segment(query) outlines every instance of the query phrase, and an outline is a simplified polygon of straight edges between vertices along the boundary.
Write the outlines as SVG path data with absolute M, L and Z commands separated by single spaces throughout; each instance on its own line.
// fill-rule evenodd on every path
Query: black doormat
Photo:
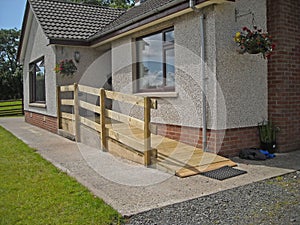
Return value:
M 211 178 L 219 180 L 223 180 L 240 175 L 247 173 L 246 171 L 241 170 L 233 168 L 229 166 L 225 166 L 218 169 L 206 172 L 200 173 L 200 174 L 205 176 Z

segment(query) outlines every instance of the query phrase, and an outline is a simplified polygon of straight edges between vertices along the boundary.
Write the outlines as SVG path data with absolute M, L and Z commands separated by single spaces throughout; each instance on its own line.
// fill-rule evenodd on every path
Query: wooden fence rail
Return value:
M 57 86 L 57 104 L 58 126 L 59 129 L 67 130 L 75 136 L 75 141 L 80 141 L 80 123 L 90 128 L 99 132 L 102 149 L 109 151 L 108 143 L 108 139 L 111 139 L 118 143 L 126 148 L 133 149 L 143 155 L 143 163 L 147 166 L 152 164 L 151 157 L 155 156 L 155 149 L 151 149 L 151 134 L 150 127 L 151 109 L 157 109 L 157 101 L 148 97 L 141 97 L 107 90 L 90 87 L 83 85 L 73 84 L 75 85 L 61 86 Z M 144 116 L 143 120 L 138 119 L 107 108 L 106 109 L 105 102 L 106 98 L 111 100 L 142 107 L 144 111 Z M 144 136 L 143 139 L 143 143 L 131 137 L 119 133 L 113 129 L 112 121 L 116 121 L 125 124 L 129 127 L 134 127 L 143 131 Z M 80 115 L 80 108 L 99 114 L 99 122 L 91 120 Z M 79 93 L 88 94 L 94 96 L 99 97 L 99 105 L 93 104 L 79 98 Z M 63 111 L 61 107 L 72 107 L 72 113 Z M 66 93 L 69 92 L 69 98 L 62 97 L 62 93 Z M 71 125 L 72 123 L 74 130 L 69 129 Z
M 23 105 L 22 100 L 3 100 L 1 101 L 0 102 L 0 117 L 11 116 L 23 115 L 24 114 L 23 109 Z M 20 101 L 22 102 L 19 102 Z

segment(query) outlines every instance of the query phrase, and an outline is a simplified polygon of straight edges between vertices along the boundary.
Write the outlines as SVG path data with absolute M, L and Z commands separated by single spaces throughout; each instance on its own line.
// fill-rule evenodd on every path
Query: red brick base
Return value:
M 45 115 L 32 112 L 28 111 L 25 111 L 25 121 L 31 124 L 49 131 L 55 133 L 57 133 L 57 118 L 55 117 Z
M 220 155 L 229 157 L 232 156 L 237 156 L 240 150 L 244 148 L 259 147 L 259 140 L 258 131 L 257 127 L 247 127 L 245 128 L 239 128 L 223 130 L 207 130 L 208 150 L 211 152 L 216 153 Z M 158 134 L 202 149 L 202 128 L 196 128 L 183 126 L 173 125 L 156 124 L 158 129 L 157 130 Z M 39 127 L 54 133 L 57 133 L 57 118 L 36 113 L 27 111 L 25 111 L 25 121 L 31 124 Z
M 246 148 L 255 147 L 259 147 L 258 127 L 247 127 L 245 128 L 239 128 L 223 130 L 207 130 L 208 149 L 209 151 L 225 156 L 237 156 L 241 149 Z M 155 124 L 158 128 L 157 130 L 158 134 L 193 146 L 200 148 L 202 148 L 202 128 L 197 128 L 173 125 Z

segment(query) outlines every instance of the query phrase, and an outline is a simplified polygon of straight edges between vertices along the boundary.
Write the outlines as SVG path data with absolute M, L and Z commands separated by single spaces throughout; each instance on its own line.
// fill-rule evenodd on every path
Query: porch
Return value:
M 185 177 L 212 170 L 225 166 L 236 166 L 236 164 L 230 160 L 212 153 L 204 152 L 203 150 L 156 134 L 156 127 L 151 124 L 151 110 L 157 109 L 157 101 L 148 97 L 142 97 L 94 88 L 82 85 L 74 84 L 75 85 L 61 86 L 57 87 L 57 103 L 58 127 L 60 132 L 74 137 L 77 142 L 80 142 L 81 138 L 80 132 L 81 126 L 93 130 L 99 138 L 100 144 L 100 148 L 113 154 L 133 161 L 146 166 L 150 166 L 176 175 L 180 177 Z M 123 112 L 107 105 L 107 101 L 118 102 L 120 107 L 125 106 L 136 107 L 140 109 L 136 115 L 129 115 Z M 88 97 L 82 98 L 83 95 Z M 84 109 L 85 113 L 81 113 Z M 92 101 L 87 99 L 93 99 Z

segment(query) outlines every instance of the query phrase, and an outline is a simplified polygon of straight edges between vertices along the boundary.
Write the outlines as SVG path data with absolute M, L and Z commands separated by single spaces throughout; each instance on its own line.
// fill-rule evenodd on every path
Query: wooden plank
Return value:
M 156 99 L 151 99 L 153 98 L 150 99 L 151 105 L 152 110 L 153 109 L 157 109 L 158 106 L 157 101 Z
M 57 106 L 56 104 L 57 110 L 57 124 L 58 130 L 61 129 L 61 107 L 60 92 L 61 88 L 62 87 L 58 86 L 56 88 L 56 102 Z
M 121 102 L 125 102 L 133 105 L 137 105 L 143 107 L 144 107 L 144 98 L 139 96 L 131 95 L 118 92 L 110 91 L 105 90 L 106 98 L 113 99 L 111 100 L 116 100 Z M 157 101 L 156 99 L 152 99 L 150 100 L 151 104 L 150 104 L 152 109 L 157 109 Z
M 101 132 L 101 125 L 95 122 L 84 117 L 81 117 L 80 115 L 80 122 L 85 125 L 92 129 L 97 130 L 95 131 Z
M 125 115 L 118 112 L 113 111 L 111 110 L 107 110 L 106 108 L 105 113 L 106 117 L 113 119 L 118 121 L 140 129 L 144 129 L 144 122 L 141 120 Z
M 139 142 L 139 141 L 128 136 L 120 133 L 112 129 L 107 129 L 107 136 L 110 138 L 122 143 L 123 144 L 132 148 L 141 153 L 145 152 L 144 151 L 144 147 L 143 143 Z
M 74 114 L 75 120 L 75 138 L 78 143 L 80 140 L 80 123 L 79 106 L 78 89 L 78 85 L 76 82 L 74 85 L 74 112 L 75 116 Z
M 69 85 L 67 86 L 60 86 L 60 91 L 63 92 L 69 92 L 74 91 L 74 85 Z
M 106 98 L 108 98 L 114 100 L 140 106 L 143 107 L 144 107 L 144 98 L 139 96 L 131 95 L 118 92 L 110 91 L 106 90 L 105 92 L 106 94 Z M 150 107 L 154 109 L 157 109 L 157 100 L 153 99 L 151 99 L 150 102 L 151 102 Z
M 80 93 L 81 92 L 87 93 L 93 95 L 100 96 L 99 89 L 100 88 L 87 87 L 89 86 L 82 85 L 78 85 Z
M 61 99 L 61 105 L 65 105 L 74 106 L 74 100 L 72 99 Z
M 79 101 L 79 105 L 80 107 L 96 113 L 100 113 L 100 106 L 97 106 L 93 104 L 80 100 Z
M 127 159 L 140 164 L 143 164 L 143 154 L 142 154 L 127 146 L 123 145 L 123 144 L 111 139 L 108 139 L 107 142 L 108 150 L 111 154 Z
M 72 120 L 76 119 L 74 118 L 76 117 L 72 114 L 64 112 L 61 112 L 61 118 Z
M 113 99 L 111 100 L 116 100 L 122 102 L 131 103 L 129 104 L 144 106 L 144 101 L 143 97 L 131 95 L 118 92 L 111 91 L 105 90 L 106 98 Z
M 72 134 L 75 138 L 74 125 L 74 121 L 69 119 L 66 119 L 62 118 L 61 121 L 61 125 L 62 129 L 70 134 Z
M 151 146 L 151 139 L 150 122 L 151 118 L 150 111 L 151 110 L 150 105 L 150 99 L 147 97 L 145 97 L 144 100 L 144 165 L 147 166 L 151 164 L 151 152 L 150 154 Z
M 183 168 L 179 169 L 181 170 L 176 171 L 176 175 L 183 178 L 184 177 L 195 175 L 200 173 L 205 172 L 211 171 L 225 166 L 230 166 L 232 167 L 237 165 L 237 164 L 229 160 L 226 161 L 218 162 L 212 164 L 195 167 Z
M 102 149 L 103 151 L 107 151 L 107 143 L 106 134 L 107 136 L 105 124 L 106 123 L 105 110 L 105 91 L 102 87 L 99 92 L 100 100 L 100 112 L 99 110 L 100 116 L 100 122 L 101 126 L 100 130 L 101 134 L 101 141 Z

